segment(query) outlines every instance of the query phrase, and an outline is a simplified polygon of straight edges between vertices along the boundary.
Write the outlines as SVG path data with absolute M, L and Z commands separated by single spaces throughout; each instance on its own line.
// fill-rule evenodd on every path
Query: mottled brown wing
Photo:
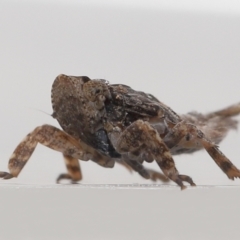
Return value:
M 108 118 L 112 121 L 125 122 L 125 125 L 128 125 L 135 121 L 139 119 L 145 119 L 159 116 L 164 111 L 159 104 L 152 96 L 144 93 L 136 91 L 129 87 L 125 85 L 110 85 L 109 88 L 111 93 L 112 99 L 106 102 L 106 109 Z
M 169 107 L 163 103 L 158 100 L 157 98 L 150 94 L 139 91 L 134 90 L 128 86 L 124 85 L 120 85 L 114 84 L 116 85 L 109 85 L 109 87 L 112 97 L 111 101 L 106 102 L 106 106 L 108 118 L 114 121 L 119 121 L 124 122 L 127 126 L 133 122 L 140 119 L 153 123 L 160 122 L 164 118 L 168 122 L 175 124 L 182 119 Z

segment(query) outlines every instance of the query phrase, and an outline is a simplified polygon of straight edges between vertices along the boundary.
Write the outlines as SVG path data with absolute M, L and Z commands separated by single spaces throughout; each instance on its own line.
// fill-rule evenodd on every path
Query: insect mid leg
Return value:
M 155 181 L 159 180 L 163 182 L 169 182 L 169 178 L 167 177 L 163 174 L 157 171 L 150 169 L 146 169 L 150 175 L 150 179 L 154 182 L 157 182 Z
M 153 157 L 156 161 L 159 166 L 167 177 L 175 182 L 183 189 L 185 188 L 183 181 L 189 182 L 191 185 L 195 185 L 190 177 L 181 177 L 178 172 L 175 166 L 174 161 L 168 148 L 160 137 L 156 130 L 148 123 L 141 120 L 138 120 L 128 127 L 125 130 L 121 135 L 116 145 L 116 150 L 120 153 L 129 154 L 133 154 L 139 156 L 144 153 L 152 154 Z
M 76 182 L 82 179 L 82 172 L 81 174 L 80 164 L 78 159 L 71 157 L 73 156 L 64 155 L 64 159 L 66 167 L 68 171 L 68 173 L 64 173 L 59 175 L 56 181 L 57 181 L 58 184 L 62 179 L 70 179 L 74 182 Z
M 143 166 L 140 162 L 131 159 L 126 156 L 124 156 L 124 161 L 134 170 L 140 174 L 143 178 L 148 179 L 149 179 L 155 182 L 155 181 L 160 180 L 164 182 L 168 182 L 169 181 L 167 177 L 163 174 L 154 170 L 148 169 Z
M 124 161 L 130 166 L 131 166 L 132 169 L 139 173 L 142 177 L 146 179 L 150 179 L 150 175 L 143 166 L 142 164 L 137 161 L 129 159 L 126 155 L 126 157 L 124 157 Z
M 9 179 L 13 177 L 17 177 L 31 156 L 35 149 L 38 143 L 40 143 L 54 150 L 61 152 L 67 156 L 71 156 L 74 158 L 80 159 L 84 157 L 84 151 L 80 143 L 66 133 L 59 129 L 55 127 L 48 125 L 44 125 L 34 129 L 34 131 L 28 134 L 16 148 L 13 153 L 9 160 L 9 164 L 8 165 L 10 173 L 4 172 L 0 172 L 0 177 L 5 179 Z

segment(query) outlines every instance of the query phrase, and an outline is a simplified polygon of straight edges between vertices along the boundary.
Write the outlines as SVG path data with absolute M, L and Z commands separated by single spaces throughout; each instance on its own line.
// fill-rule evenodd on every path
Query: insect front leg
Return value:
M 194 141 L 202 145 L 215 162 L 222 170 L 228 177 L 230 179 L 234 180 L 234 178 L 240 178 L 240 170 L 219 150 L 217 145 L 206 137 L 204 133 L 198 129 L 195 125 L 187 123 L 183 121 L 179 123 L 165 136 L 164 141 L 166 144 L 170 149 L 180 142 L 179 141 L 185 137 L 185 145 L 187 145 L 191 146 Z
M 68 173 L 63 173 L 59 175 L 56 181 L 58 183 L 63 179 L 68 179 L 72 180 L 73 183 L 78 181 L 82 179 L 82 175 L 80 165 L 79 160 L 68 155 L 63 155 L 64 157 L 65 163 Z
M 81 145 L 81 143 L 63 131 L 55 127 L 48 125 L 44 125 L 36 128 L 24 138 L 16 148 L 13 153 L 9 160 L 8 169 L 9 167 L 9 172 L 0 172 L 0 177 L 7 179 L 17 177 L 31 156 L 35 149 L 38 143 L 39 143 L 52 149 L 63 153 L 65 157 L 66 164 L 68 169 L 69 174 L 73 180 L 77 180 L 81 179 L 81 175 L 80 166 L 76 163 L 78 159 L 83 159 L 85 155 L 85 150 Z
M 183 189 L 185 188 L 183 181 L 187 182 L 193 186 L 195 185 L 191 178 L 185 175 L 180 175 L 176 169 L 174 161 L 168 148 L 159 135 L 155 129 L 147 122 L 141 120 L 137 120 L 124 130 L 120 136 L 115 147 L 118 152 L 122 154 L 128 154 L 130 159 L 134 159 L 134 155 L 137 162 L 137 158 L 146 153 L 151 154 L 156 161 L 159 166 L 167 177 L 175 182 Z

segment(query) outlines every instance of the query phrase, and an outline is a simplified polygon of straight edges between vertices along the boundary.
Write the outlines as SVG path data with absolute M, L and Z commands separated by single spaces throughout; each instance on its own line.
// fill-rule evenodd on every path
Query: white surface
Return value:
M 51 85 L 55 77 L 61 73 L 72 75 L 86 75 L 92 78 L 104 78 L 113 83 L 122 83 L 153 94 L 180 114 L 194 109 L 203 112 L 212 111 L 239 101 L 240 77 L 240 47 L 240 20 L 239 5 L 231 1 L 218 1 L 215 8 L 206 2 L 199 8 L 186 1 L 180 1 L 183 5 L 175 4 L 162 7 L 167 1 L 158 1 L 159 5 L 153 5 L 153 0 L 146 9 L 142 4 L 128 6 L 124 4 L 87 4 L 83 1 L 0 1 L 0 32 L 1 36 L 0 53 L 0 82 L 1 110 L 0 139 L 1 153 L 0 170 L 7 170 L 8 159 L 15 147 L 24 136 L 37 126 L 46 123 L 58 126 L 57 122 L 48 115 L 39 110 L 52 114 L 50 98 Z M 67 185 L 39 188 L 33 186 L 48 186 L 53 183 L 58 174 L 65 171 L 61 155 L 39 145 L 18 179 L 1 182 L 0 207 L 1 218 L 0 231 L 2 239 L 47 239 L 84 239 L 144 239 L 148 238 L 173 239 L 238 239 L 239 187 L 230 188 L 229 185 L 240 185 L 240 180 L 230 181 L 221 171 L 204 151 L 193 155 L 174 157 L 180 172 L 191 176 L 198 185 L 228 185 L 228 188 L 199 188 L 182 192 L 176 188 L 147 190 L 139 189 L 121 190 L 89 189 Z M 130 174 L 120 166 L 106 170 L 91 162 L 81 163 L 84 175 L 83 184 L 112 184 L 151 183 L 134 174 Z M 220 146 L 221 150 L 240 168 L 239 132 L 231 132 L 227 138 Z M 156 164 L 149 164 L 148 167 L 157 169 Z M 26 188 L 20 184 L 36 184 Z
M 181 192 L 177 187 L 169 188 L 156 187 L 156 188 L 137 187 L 120 188 L 115 186 L 110 188 L 85 186 L 58 186 L 54 185 L 33 187 L 29 186 L 7 187 L 1 184 L 0 208 L 1 218 L 0 230 L 2 239 L 13 240 L 17 239 L 21 240 L 32 239 L 37 240 L 94 239 L 100 240 L 125 239 L 129 240 L 136 239 L 142 240 L 149 239 L 177 239 L 181 240 L 192 239 L 200 240 L 205 239 L 232 240 L 239 239 L 239 216 L 240 212 L 239 203 L 240 191 L 239 187 L 231 188 L 196 188 Z

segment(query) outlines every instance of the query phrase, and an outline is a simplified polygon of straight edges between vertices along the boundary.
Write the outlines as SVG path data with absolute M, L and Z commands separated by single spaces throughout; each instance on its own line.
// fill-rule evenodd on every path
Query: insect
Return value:
M 173 155 L 194 152 L 204 148 L 229 179 L 240 178 L 240 172 L 226 156 L 221 152 L 216 144 L 220 143 L 230 129 L 236 129 L 238 121 L 231 117 L 240 114 L 240 103 L 233 105 L 222 110 L 206 114 L 201 114 L 193 112 L 180 116 L 169 107 L 150 94 L 134 90 L 128 86 L 120 84 L 109 84 L 106 80 L 89 78 L 84 76 L 80 77 L 69 76 L 61 74 L 55 80 L 52 86 L 52 98 L 53 116 L 59 123 L 63 130 L 50 125 L 44 125 L 36 128 L 24 138 L 16 148 L 9 160 L 9 172 L 0 172 L 0 177 L 7 179 L 17 177 L 31 156 L 38 142 L 63 154 L 66 166 L 68 172 L 59 175 L 57 182 L 63 179 L 69 179 L 74 182 L 83 179 L 80 167 L 79 160 L 87 161 L 91 160 L 104 167 L 112 168 L 116 162 L 136 171 L 143 177 L 147 179 L 167 181 L 169 179 L 173 181 L 183 189 L 187 187 L 182 182 L 186 182 L 195 187 L 195 184 L 190 176 L 180 174 L 175 166 Z M 147 169 L 143 165 L 143 161 L 150 162 L 156 161 L 163 173 Z

